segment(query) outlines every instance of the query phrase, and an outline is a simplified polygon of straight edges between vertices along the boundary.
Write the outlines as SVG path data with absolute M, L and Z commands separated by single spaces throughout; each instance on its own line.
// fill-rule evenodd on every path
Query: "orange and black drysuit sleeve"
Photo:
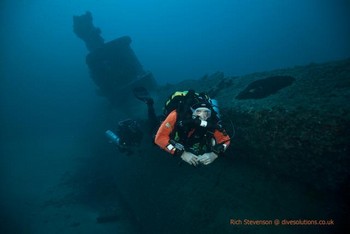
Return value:
M 224 134 L 224 133 L 218 130 L 215 130 L 214 133 L 214 137 L 217 145 L 223 144 L 224 148 L 224 152 L 227 149 L 230 144 L 230 138 L 228 134 Z
M 157 132 L 155 138 L 155 142 L 159 147 L 172 154 L 174 154 L 176 149 L 174 145 L 170 144 L 170 136 L 174 129 L 176 124 L 177 116 L 176 110 L 173 110 L 162 123 Z

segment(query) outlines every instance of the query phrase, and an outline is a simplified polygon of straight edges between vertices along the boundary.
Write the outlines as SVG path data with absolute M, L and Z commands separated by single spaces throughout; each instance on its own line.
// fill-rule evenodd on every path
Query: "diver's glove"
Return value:
M 207 165 L 213 162 L 218 156 L 216 153 L 212 152 L 208 153 L 206 153 L 199 157 L 198 158 L 199 162 L 204 163 L 202 164 Z
M 185 151 L 184 151 L 181 156 L 182 160 L 183 160 L 189 164 L 195 166 L 198 164 L 198 156 L 195 155 L 189 152 Z

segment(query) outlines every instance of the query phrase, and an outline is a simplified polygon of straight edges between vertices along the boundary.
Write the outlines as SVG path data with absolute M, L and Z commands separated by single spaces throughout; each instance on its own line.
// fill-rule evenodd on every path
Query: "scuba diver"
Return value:
M 213 104 L 208 96 L 204 94 L 197 94 L 192 89 L 181 96 L 183 100 L 174 108 L 170 108 L 167 112 L 169 113 L 166 118 L 161 124 L 155 136 L 155 143 L 161 148 L 173 155 L 180 156 L 182 160 L 191 165 L 196 166 L 199 164 L 207 165 L 213 162 L 221 154 L 227 149 L 230 143 L 230 137 L 220 124 L 219 113 L 214 109 Z
M 220 123 L 220 115 L 215 100 L 210 98 L 203 93 L 199 94 L 192 90 L 181 92 L 176 92 L 166 101 L 163 116 L 156 116 L 153 104 L 154 102 L 146 89 L 142 87 L 138 87 L 133 90 L 135 97 L 145 103 L 148 108 L 148 127 L 150 139 L 154 140 L 154 143 L 166 151 L 173 155 L 180 156 L 182 160 L 194 166 L 200 164 L 207 165 L 213 162 L 217 157 L 225 152 L 230 143 L 230 137 Z M 116 135 L 110 130 L 106 130 L 106 135 L 111 142 L 115 143 L 120 151 L 131 155 L 134 149 L 140 145 L 143 135 L 139 123 L 135 120 L 128 119 L 123 121 L 119 122 Z
M 139 147 L 143 138 L 143 132 L 141 128 L 140 123 L 136 120 L 131 119 L 127 119 L 119 122 L 115 133 L 109 129 L 105 133 L 106 137 L 108 138 L 110 142 L 115 144 L 120 152 L 125 153 L 128 155 L 132 155 L 135 149 Z M 160 118 L 156 116 L 154 108 L 154 102 L 147 90 L 143 87 L 137 87 L 133 89 L 133 91 L 135 97 L 143 102 L 147 105 L 148 115 L 148 123 L 150 139 L 153 137 L 160 123 Z
M 139 146 L 141 143 L 143 137 L 143 133 L 140 127 L 138 122 L 135 120 L 129 119 L 128 119 L 118 122 L 116 133 L 108 129 L 105 133 L 110 142 L 115 144 L 119 150 L 120 152 L 125 153 L 129 155 L 133 154 L 133 149 Z

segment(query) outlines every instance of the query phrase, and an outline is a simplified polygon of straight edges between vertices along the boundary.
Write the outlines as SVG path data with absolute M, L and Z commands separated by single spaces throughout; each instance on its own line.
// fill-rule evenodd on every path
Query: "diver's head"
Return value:
M 204 107 L 201 107 L 197 108 L 193 110 L 192 115 L 194 118 L 199 117 L 199 119 L 205 121 L 211 117 L 211 110 L 208 108 Z
M 119 121 L 118 124 L 119 129 L 123 129 L 128 131 L 132 133 L 136 133 L 140 131 L 140 127 L 137 121 L 132 119 L 125 119 L 127 120 Z
M 211 108 L 212 108 L 210 103 L 205 99 L 202 97 L 197 97 L 193 105 L 191 107 L 192 113 L 192 117 L 194 118 L 199 117 L 200 120 L 204 120 L 205 121 L 211 117 L 211 112 L 212 112 Z
M 200 120 L 204 120 L 205 121 L 209 118 L 211 117 L 211 111 L 210 104 L 208 102 L 202 101 L 204 102 L 198 102 L 191 107 L 192 113 L 192 117 L 194 118 L 199 117 Z

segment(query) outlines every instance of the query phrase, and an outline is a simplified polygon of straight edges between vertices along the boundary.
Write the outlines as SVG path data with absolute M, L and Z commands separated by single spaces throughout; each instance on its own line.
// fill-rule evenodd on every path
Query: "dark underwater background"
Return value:
M 235 151 L 230 151 L 226 158 L 218 160 L 208 167 L 194 168 L 187 165 L 179 165 L 179 161 L 162 152 L 147 139 L 143 141 L 142 151 L 130 156 L 123 155 L 105 139 L 104 131 L 114 127 L 119 120 L 129 117 L 126 113 L 111 106 L 106 99 L 98 95 L 85 62 L 87 51 L 84 44 L 73 32 L 72 16 L 92 12 L 95 25 L 101 28 L 103 37 L 108 41 L 128 34 L 132 39 L 132 48 L 145 69 L 151 71 L 159 85 L 174 84 L 187 79 L 199 79 L 205 75 L 220 71 L 231 77 L 281 68 L 346 59 L 350 57 L 350 2 L 345 0 L 247 1 L 183 1 L 106 1 L 81 1 L 5 0 L 0 2 L 1 36 L 0 73 L 0 233 L 289 233 L 335 233 L 341 230 L 316 226 L 297 226 L 271 227 L 255 225 L 245 226 L 230 225 L 230 220 L 321 219 L 344 222 L 343 209 L 336 201 L 340 198 L 322 195 L 290 178 L 280 177 L 274 173 L 235 159 Z M 147 112 L 142 108 L 131 116 L 144 120 Z

